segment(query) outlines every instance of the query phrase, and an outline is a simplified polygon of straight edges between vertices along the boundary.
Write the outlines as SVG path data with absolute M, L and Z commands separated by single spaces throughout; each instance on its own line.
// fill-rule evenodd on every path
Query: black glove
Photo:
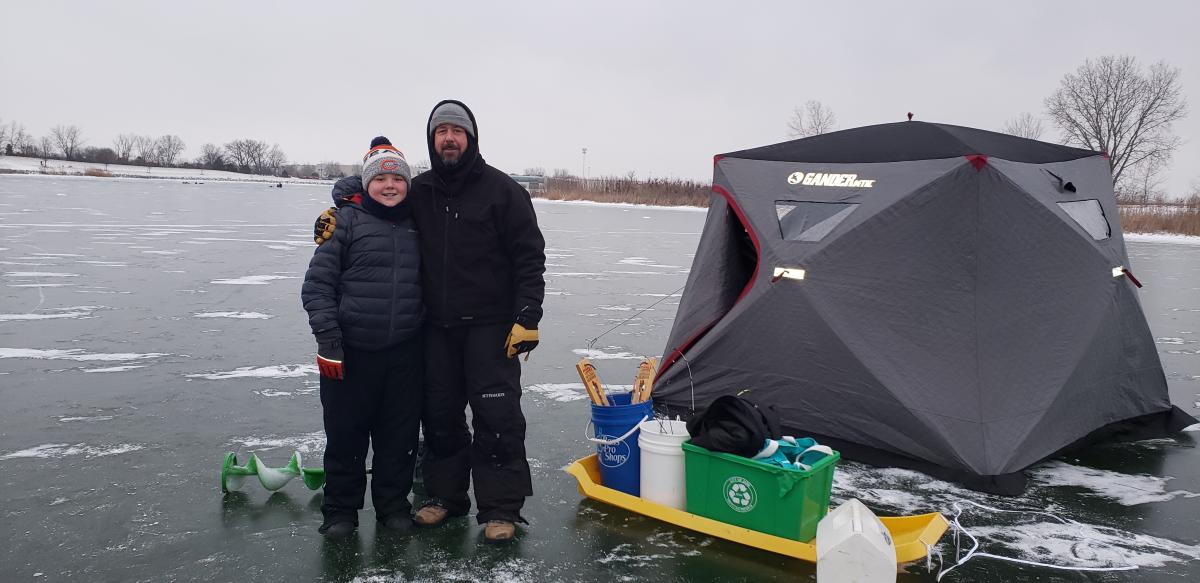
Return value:
M 344 353 L 340 331 L 332 330 L 316 334 L 318 346 L 317 357 L 317 364 L 321 376 L 341 381 L 344 377 Z

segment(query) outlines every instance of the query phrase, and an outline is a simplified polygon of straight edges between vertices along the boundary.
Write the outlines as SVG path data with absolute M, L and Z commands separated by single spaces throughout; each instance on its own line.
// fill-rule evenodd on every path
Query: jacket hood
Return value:
M 468 169 L 473 167 L 480 157 L 478 143 L 480 131 L 479 125 L 471 109 L 459 100 L 443 100 L 431 109 L 426 125 L 427 145 L 432 171 L 445 180 L 450 179 L 462 174 Z M 474 136 L 468 133 L 468 146 L 460 163 L 452 169 L 447 168 L 435 151 L 433 134 L 429 125 L 432 121 L 433 113 L 441 106 L 448 103 L 456 104 L 464 109 L 474 126 Z

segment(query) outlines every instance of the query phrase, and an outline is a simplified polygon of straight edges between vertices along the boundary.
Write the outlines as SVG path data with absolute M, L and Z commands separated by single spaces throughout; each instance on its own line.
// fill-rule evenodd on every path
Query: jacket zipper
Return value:
M 444 238 L 443 243 L 443 258 L 442 269 L 443 273 L 442 298 L 442 310 L 443 314 L 442 321 L 443 326 L 449 326 L 448 285 L 448 281 L 449 265 L 448 260 L 450 217 L 449 192 L 447 188 L 445 196 L 445 225 L 443 233 Z
M 393 258 L 392 262 L 392 278 L 391 295 L 388 338 L 388 345 L 390 346 L 394 340 L 395 320 L 397 305 L 397 285 L 399 256 L 397 239 L 398 237 L 398 226 L 394 221 L 391 225 L 392 231 Z

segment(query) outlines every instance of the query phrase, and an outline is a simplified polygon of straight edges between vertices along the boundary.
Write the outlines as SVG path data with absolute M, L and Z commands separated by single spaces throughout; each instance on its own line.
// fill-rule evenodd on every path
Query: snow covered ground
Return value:
M 44 160 L 40 158 L 13 156 L 0 156 L 0 170 L 6 170 L 22 173 L 67 176 L 83 176 L 87 170 L 95 170 L 106 171 L 114 177 L 125 177 L 171 179 L 195 181 L 231 181 L 287 183 L 332 184 L 332 181 L 312 180 L 237 173 L 225 171 L 182 168 L 168 168 L 55 160 Z

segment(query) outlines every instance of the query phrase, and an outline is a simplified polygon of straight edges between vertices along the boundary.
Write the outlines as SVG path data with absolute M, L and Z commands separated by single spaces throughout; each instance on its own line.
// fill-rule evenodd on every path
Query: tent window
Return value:
M 1095 199 L 1077 201 L 1063 202 L 1056 203 L 1095 240 L 1103 240 L 1110 238 L 1111 230 L 1099 201 Z
M 840 203 L 793 201 L 776 201 L 776 209 L 782 238 L 785 240 L 811 242 L 819 241 L 831 232 L 851 214 L 860 205 L 856 203 Z

